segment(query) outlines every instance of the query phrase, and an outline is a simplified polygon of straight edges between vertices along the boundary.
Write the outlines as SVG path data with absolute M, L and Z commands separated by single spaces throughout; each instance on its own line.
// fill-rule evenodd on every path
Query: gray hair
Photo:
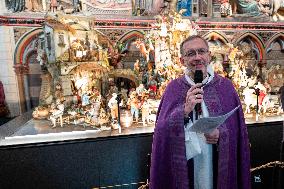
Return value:
M 181 43 L 180 48 L 180 53 L 182 56 L 184 52 L 183 47 L 185 43 L 191 41 L 195 39 L 201 39 L 203 41 L 209 51 L 209 48 L 208 41 L 203 38 L 202 36 L 198 35 L 193 35 L 187 38 Z

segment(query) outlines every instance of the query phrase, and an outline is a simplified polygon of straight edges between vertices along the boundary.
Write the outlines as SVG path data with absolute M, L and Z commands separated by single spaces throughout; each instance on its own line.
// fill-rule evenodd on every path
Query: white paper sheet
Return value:
M 239 106 L 235 108 L 229 112 L 223 115 L 222 115 L 215 117 L 206 117 L 198 119 L 192 126 L 189 130 L 193 132 L 204 133 L 209 133 L 213 131 L 213 130 L 219 126 L 224 123 L 224 121 L 234 113 L 240 106 L 239 104 Z

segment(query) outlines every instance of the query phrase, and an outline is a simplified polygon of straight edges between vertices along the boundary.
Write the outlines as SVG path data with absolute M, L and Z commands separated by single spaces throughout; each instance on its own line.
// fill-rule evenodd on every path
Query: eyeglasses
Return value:
M 200 49 L 192 50 L 194 49 L 190 50 L 184 54 L 185 57 L 192 58 L 196 56 L 198 54 L 199 55 L 203 55 L 209 52 L 207 49 L 201 48 Z

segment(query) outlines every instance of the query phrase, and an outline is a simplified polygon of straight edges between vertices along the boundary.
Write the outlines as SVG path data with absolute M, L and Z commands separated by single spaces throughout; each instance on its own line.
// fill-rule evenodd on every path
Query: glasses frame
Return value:
M 204 48 L 200 48 L 198 49 L 191 49 L 185 53 L 184 52 L 184 57 L 191 58 L 193 58 L 197 56 L 197 55 L 202 56 L 209 52 L 209 50 Z

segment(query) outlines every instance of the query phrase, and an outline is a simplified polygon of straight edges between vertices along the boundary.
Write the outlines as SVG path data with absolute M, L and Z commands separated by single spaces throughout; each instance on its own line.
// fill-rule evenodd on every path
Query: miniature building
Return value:
M 262 134 L 260 141 L 272 139 L 272 144 L 280 143 L 283 114 L 279 91 L 283 88 L 284 68 L 284 24 L 283 9 L 279 1 L 269 1 L 189 0 L 63 0 L 59 1 L 53 0 L 9 0 L 0 2 L 0 66 L 1 100 L 0 104 L 11 117 L 19 116 L 25 122 L 18 125 L 14 122 L 6 127 L 0 127 L 0 144 L 6 152 L 1 164 L 5 167 L 2 175 L 17 181 L 16 186 L 8 179 L 0 180 L 11 187 L 25 187 L 20 184 L 27 181 L 34 183 L 34 176 L 40 180 L 46 181 L 47 175 L 38 175 L 37 168 L 51 167 L 48 174 L 58 176 L 53 171 L 61 168 L 66 175 L 65 155 L 74 160 L 67 163 L 72 173 L 57 182 L 42 182 L 53 188 L 58 188 L 61 183 L 67 185 L 75 183 L 73 188 L 90 188 L 107 186 L 111 187 L 118 184 L 133 184 L 133 177 L 141 183 L 141 167 L 145 164 L 146 156 L 149 152 L 159 104 L 168 83 L 183 73 L 184 69 L 180 61 L 180 44 L 186 37 L 197 34 L 203 36 L 208 42 L 212 57 L 212 66 L 215 72 L 231 80 L 239 95 L 242 103 L 248 128 Z M 259 142 L 260 148 L 254 148 L 255 134 L 251 134 L 252 152 L 267 149 L 273 158 L 264 157 L 265 161 L 273 161 L 279 158 L 278 146 Z M 28 142 L 35 143 L 36 149 L 46 150 L 46 146 L 51 150 L 45 153 L 35 153 L 32 148 L 29 156 L 23 156 L 28 163 L 18 160 L 22 152 L 19 146 L 30 147 Z M 36 165 L 37 161 L 48 157 L 49 162 L 43 166 L 35 166 L 31 174 L 22 174 L 22 167 Z M 82 171 L 87 170 L 86 184 L 80 180 L 82 176 L 76 165 L 83 160 Z M 127 161 L 129 152 L 136 157 L 138 145 L 140 158 L 135 158 L 135 165 Z M 263 153 L 254 159 L 254 166 L 258 165 Z M 51 145 L 63 146 L 63 150 L 59 152 Z M 109 138 L 117 139 L 114 146 Z M 256 123 L 256 117 L 260 117 L 261 122 Z M 33 157 L 37 154 L 41 155 L 39 159 Z M 143 172 L 143 180 L 147 177 Z M 9 145 L 17 146 L 10 149 Z M 128 174 L 122 175 L 121 170 Z M 9 156 L 12 150 L 14 155 Z

